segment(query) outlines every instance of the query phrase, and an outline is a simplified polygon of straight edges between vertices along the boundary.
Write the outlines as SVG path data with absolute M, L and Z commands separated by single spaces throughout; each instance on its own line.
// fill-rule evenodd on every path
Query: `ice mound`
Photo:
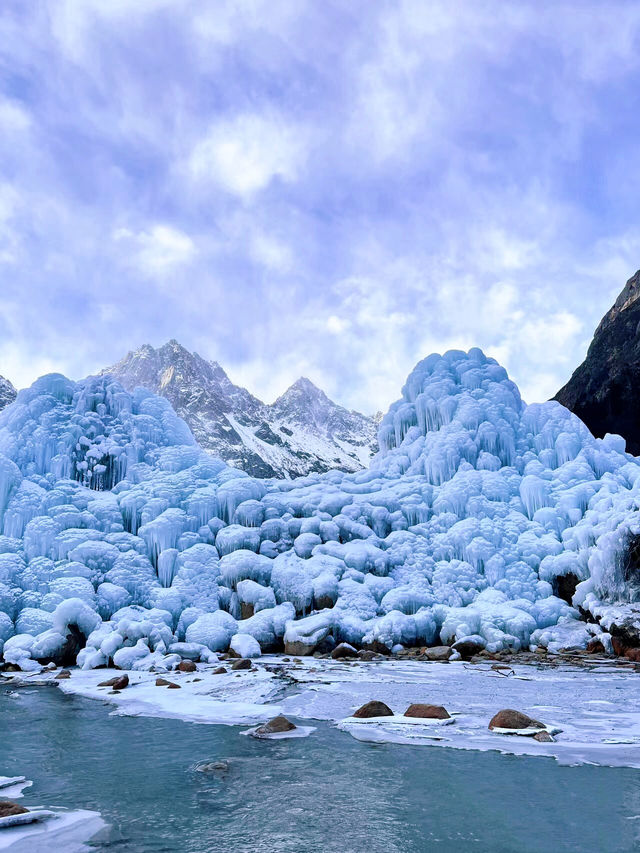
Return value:
M 33 671 L 49 660 L 89 668 L 113 663 L 123 668 L 172 668 L 182 658 L 212 660 L 232 644 L 245 654 L 289 648 L 301 653 L 343 642 L 373 648 L 448 643 L 466 636 L 479 637 L 489 651 L 535 645 L 585 645 L 601 628 L 585 629 L 578 609 L 607 613 L 607 629 L 620 608 L 640 600 L 640 461 L 627 454 L 619 436 L 595 439 L 580 420 L 556 402 L 526 406 L 504 369 L 477 349 L 433 355 L 418 364 L 380 425 L 380 451 L 367 471 L 351 474 L 336 471 L 287 481 L 253 479 L 204 453 L 166 401 L 139 389 L 131 395 L 107 376 L 75 383 L 59 375 L 43 376 L 0 414 L 0 649 L 6 662 Z

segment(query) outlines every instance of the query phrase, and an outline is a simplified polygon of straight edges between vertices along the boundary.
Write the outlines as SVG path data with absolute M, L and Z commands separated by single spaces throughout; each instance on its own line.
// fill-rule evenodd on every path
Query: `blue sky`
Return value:
M 368 412 L 387 408 L 416 361 L 433 351 L 479 345 L 505 365 L 529 402 L 551 396 L 581 361 L 597 322 L 640 262 L 640 4 L 633 2 L 403 2 L 272 0 L 54 0 L 5 0 L 0 7 L 0 372 L 21 386 L 52 369 L 80 379 L 147 341 L 157 346 L 171 337 L 223 365 L 232 377 L 268 402 L 304 373 L 342 404 Z

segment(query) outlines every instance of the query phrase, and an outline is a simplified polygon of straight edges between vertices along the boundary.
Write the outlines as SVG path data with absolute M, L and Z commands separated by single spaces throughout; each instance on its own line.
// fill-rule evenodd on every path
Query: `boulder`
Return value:
M 121 690 L 125 688 L 129 685 L 129 678 L 127 674 L 120 676 L 116 676 L 106 681 L 102 682 L 97 685 L 100 687 L 110 687 L 114 690 Z
M 489 729 L 501 728 L 504 729 L 519 729 L 534 728 L 545 729 L 543 723 L 530 717 L 522 712 L 512 709 L 503 709 L 494 715 L 489 724 Z
M 270 720 L 266 723 L 256 728 L 252 733 L 255 736 L 262 736 L 287 732 L 296 729 L 296 726 L 283 715 L 278 715 Z
M 591 639 L 587 644 L 586 651 L 590 654 L 605 654 L 605 649 L 601 641 L 596 638 Z
M 0 818 L 1 818 L 28 813 L 28 809 L 18 804 L 11 801 L 2 801 L 0 804 Z
M 619 656 L 623 656 L 628 648 L 628 644 L 622 639 L 618 636 L 612 636 L 612 647 L 615 655 Z
M 63 680 L 68 679 L 72 676 L 69 670 L 62 670 L 54 677 L 58 680 Z
M 183 660 L 178 664 L 177 669 L 182 672 L 186 672 L 190 673 L 197 670 L 196 664 L 192 661 L 188 660 Z
M 224 773 L 228 771 L 230 767 L 229 760 L 217 760 L 219 761 L 207 762 L 202 762 L 195 767 L 195 771 L 203 773 Z
M 383 702 L 376 700 L 372 700 L 359 708 L 352 716 L 356 718 L 368 718 L 394 716 L 393 711 Z
M 181 685 L 171 682 L 169 682 L 167 686 L 168 689 L 181 689 Z
M 450 719 L 450 715 L 443 706 L 428 704 L 416 703 L 410 705 L 405 712 L 404 716 L 406 717 L 430 719 Z
M 545 730 L 543 730 L 533 735 L 533 739 L 539 742 L 555 742 L 555 740 L 551 734 Z
M 425 650 L 424 655 L 428 661 L 438 661 L 440 662 L 449 660 L 449 659 L 453 653 L 451 647 L 446 645 L 444 646 L 434 646 Z
M 252 666 L 251 660 L 246 658 L 240 658 L 242 659 L 235 660 L 231 667 L 232 670 L 250 670 Z
M 331 653 L 331 657 L 334 659 L 349 658 L 356 657 L 357 653 L 356 649 L 348 643 L 343 642 L 336 646 Z
M 482 638 L 474 636 L 467 637 L 464 637 L 452 644 L 452 649 L 460 654 L 461 659 L 466 661 L 471 659 L 475 655 L 482 651 L 485 646 L 484 640 Z
M 372 640 L 374 641 L 369 642 L 364 645 L 364 648 L 369 651 L 386 656 L 390 656 L 390 648 L 386 645 L 377 640 Z
M 628 648 L 624 653 L 624 657 L 629 660 L 635 662 L 640 662 L 640 648 Z
M 213 669 L 212 674 L 226 674 L 227 672 L 226 668 L 223 666 L 219 666 L 214 671 Z
M 362 649 L 357 652 L 357 656 L 360 660 L 367 661 L 371 661 L 379 657 L 376 653 L 370 650 L 366 649 Z
M 157 677 L 155 683 L 156 686 L 164 687 L 168 687 L 170 684 L 170 682 L 164 678 L 160 677 Z

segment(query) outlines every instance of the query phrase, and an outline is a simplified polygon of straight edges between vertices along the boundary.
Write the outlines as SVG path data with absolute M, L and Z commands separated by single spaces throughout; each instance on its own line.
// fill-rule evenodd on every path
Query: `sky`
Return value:
M 640 263 L 640 2 L 436 0 L 233 0 L 4 0 L 0 6 L 0 372 L 21 388 L 51 370 L 78 379 L 116 361 L 144 343 L 160 345 L 171 338 L 224 366 L 231 378 L 269 403 L 300 375 L 308 376 L 339 403 L 369 413 L 389 407 L 415 363 L 432 352 L 479 346 L 503 363 L 529 403 L 552 397 L 582 360 L 596 325 Z

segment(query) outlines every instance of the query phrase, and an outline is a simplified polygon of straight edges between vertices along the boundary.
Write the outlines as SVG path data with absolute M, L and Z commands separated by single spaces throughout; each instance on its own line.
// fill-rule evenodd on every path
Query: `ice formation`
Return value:
M 167 401 L 142 390 L 129 394 L 108 375 L 75 383 L 57 374 L 43 377 L 0 414 L 0 653 L 22 669 L 35 669 L 50 660 L 68 663 L 70 657 L 86 668 L 112 664 L 126 669 L 171 668 L 183 658 L 209 661 L 229 647 L 247 657 L 286 646 L 299 653 L 342 641 L 376 648 L 440 643 L 473 636 L 490 651 L 542 643 L 554 649 L 566 642 L 583 645 L 602 628 L 581 622 L 579 608 L 592 613 L 640 598 L 640 570 L 629 557 L 629 544 L 640 532 L 640 461 L 625 453 L 624 441 L 615 435 L 596 440 L 580 420 L 556 402 L 526 406 L 504 369 L 477 349 L 430 356 L 418 364 L 379 428 L 380 451 L 367 471 L 348 474 L 335 471 L 292 480 L 257 480 L 203 453 Z

